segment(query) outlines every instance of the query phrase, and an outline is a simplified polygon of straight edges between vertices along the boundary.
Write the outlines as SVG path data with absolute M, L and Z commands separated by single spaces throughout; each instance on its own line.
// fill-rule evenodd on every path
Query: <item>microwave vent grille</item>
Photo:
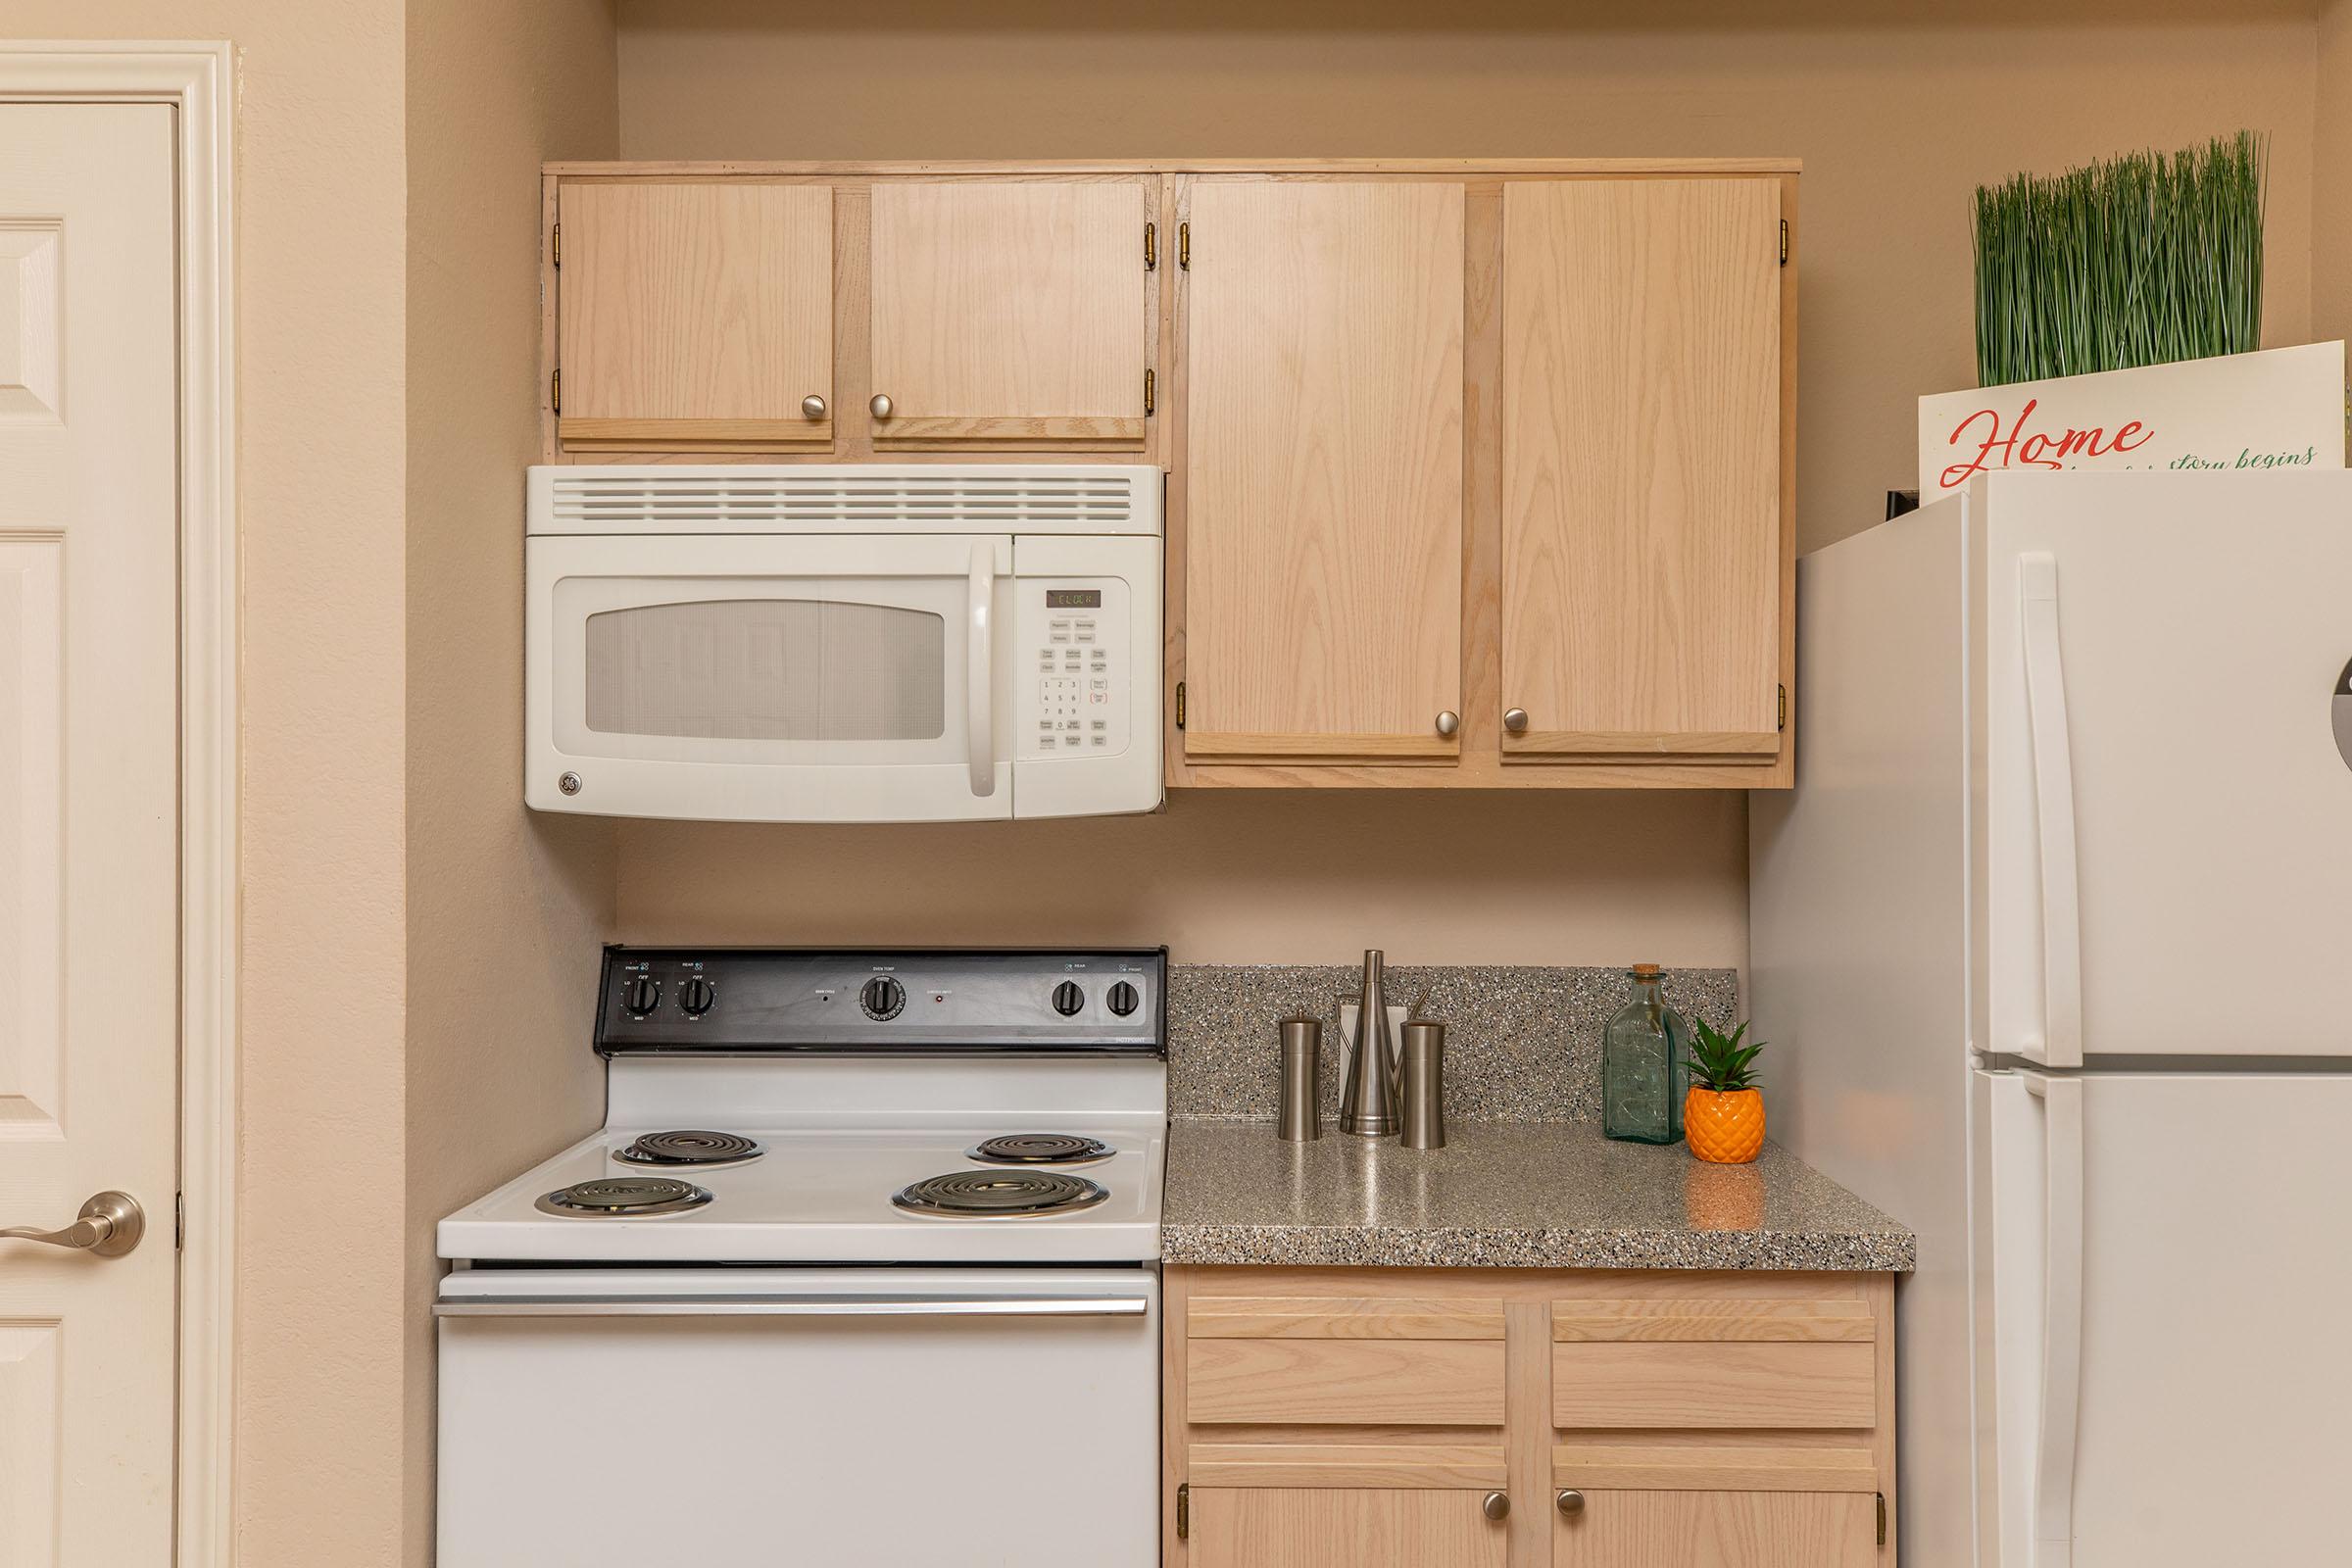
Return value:
M 545 523 L 554 532 L 804 531 L 886 532 L 894 530 L 1050 531 L 1132 532 L 1141 519 L 1137 478 L 1133 470 L 916 469 L 765 469 L 729 473 L 625 470 L 581 466 L 551 476 Z

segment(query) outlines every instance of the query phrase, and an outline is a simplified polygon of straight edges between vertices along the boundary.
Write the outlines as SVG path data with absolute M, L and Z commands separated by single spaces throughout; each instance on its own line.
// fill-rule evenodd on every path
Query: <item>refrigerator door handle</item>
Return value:
M 2060 639 L 2056 560 L 2049 552 L 2032 552 L 2020 556 L 2021 619 L 2024 637 L 2024 668 L 2031 727 L 2038 841 L 2043 944 L 2044 1036 L 2037 1049 L 2030 1045 L 2021 1054 L 2053 1068 L 2082 1065 L 2082 970 L 2076 816 L 2064 664 Z
M 2045 1103 L 2045 1216 L 2040 1377 L 2031 1510 L 2033 1538 L 2031 1568 L 2072 1568 L 2075 1474 L 2082 1376 L 2084 1218 L 2084 1086 L 2082 1080 L 2023 1073 L 2024 1086 Z

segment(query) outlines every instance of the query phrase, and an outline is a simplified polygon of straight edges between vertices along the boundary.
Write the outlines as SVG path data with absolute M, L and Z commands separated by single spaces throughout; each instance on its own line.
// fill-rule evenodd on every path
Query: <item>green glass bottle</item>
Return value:
M 1691 1033 L 1686 1020 L 1663 1002 L 1659 966 L 1640 963 L 1630 973 L 1631 995 L 1606 1025 L 1603 1047 L 1603 1130 L 1609 1138 L 1665 1145 L 1680 1142 L 1684 1135 L 1683 1111 L 1688 1082 L 1687 1056 Z

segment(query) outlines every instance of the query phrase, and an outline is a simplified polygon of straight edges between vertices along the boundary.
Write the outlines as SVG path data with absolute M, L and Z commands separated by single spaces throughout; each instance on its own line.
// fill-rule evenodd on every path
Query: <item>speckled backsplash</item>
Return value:
M 1420 1015 L 1446 1022 L 1445 1109 L 1448 1118 L 1528 1121 L 1598 1120 L 1601 1037 L 1607 1018 L 1626 999 L 1630 985 L 1624 968 L 1391 965 L 1385 976 L 1392 1005 L 1419 1004 Z M 1324 1020 L 1321 1085 L 1326 1118 L 1336 1117 L 1345 1066 L 1337 1023 L 1337 1001 L 1360 990 L 1361 972 L 1356 966 L 1176 965 L 1169 972 L 1169 1103 L 1173 1117 L 1274 1118 L 1278 1094 L 1277 1022 L 1286 1016 L 1308 1015 Z M 1728 1028 L 1737 1004 L 1737 975 L 1733 969 L 1666 969 L 1663 976 L 1666 1000 L 1687 1015 Z

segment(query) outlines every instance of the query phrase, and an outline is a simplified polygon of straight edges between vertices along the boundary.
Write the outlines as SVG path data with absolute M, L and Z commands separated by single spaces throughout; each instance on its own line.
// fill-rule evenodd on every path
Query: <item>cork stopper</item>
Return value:
M 1661 971 L 1660 966 L 1654 963 L 1638 963 L 1631 968 L 1634 979 L 1646 981 L 1659 979 Z

